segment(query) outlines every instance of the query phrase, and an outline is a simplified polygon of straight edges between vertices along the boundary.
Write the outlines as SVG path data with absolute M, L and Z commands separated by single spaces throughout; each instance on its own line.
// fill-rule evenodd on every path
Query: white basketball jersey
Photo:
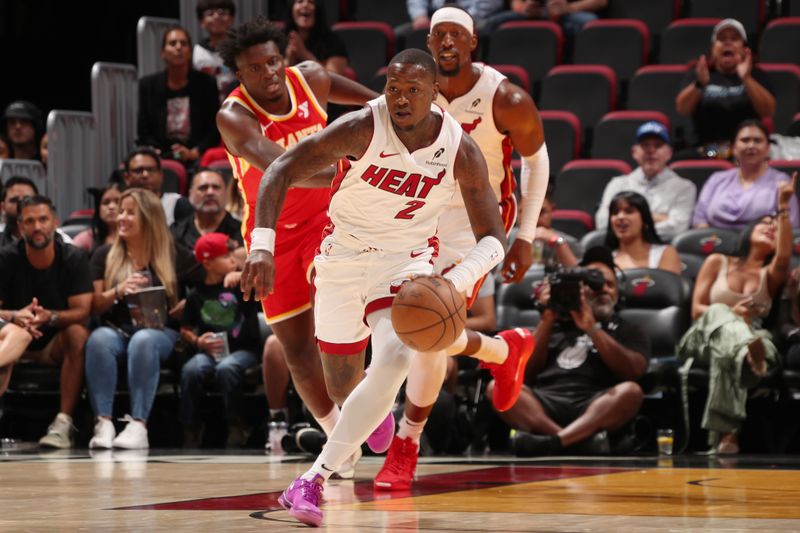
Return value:
M 372 140 L 364 155 L 357 161 L 341 160 L 332 187 L 330 210 L 334 236 L 341 234 L 357 241 L 359 245 L 389 252 L 404 252 L 427 247 L 431 238 L 435 237 L 439 215 L 451 201 L 456 189 L 453 169 L 463 130 L 454 119 L 434 104 L 430 109 L 444 118 L 437 140 L 430 145 L 410 153 L 397 136 L 393 128 L 384 95 L 369 102 L 374 124 Z
M 493 116 L 493 101 L 497 87 L 507 78 L 491 67 L 480 63 L 473 63 L 482 70 L 480 77 L 470 91 L 448 102 L 440 92 L 436 102 L 457 120 L 465 132 L 477 143 L 486 160 L 491 187 L 500 203 L 512 196 L 516 185 L 511 165 L 512 146 L 511 137 L 498 131 Z M 463 206 L 461 195 L 457 194 L 453 199 L 453 206 Z

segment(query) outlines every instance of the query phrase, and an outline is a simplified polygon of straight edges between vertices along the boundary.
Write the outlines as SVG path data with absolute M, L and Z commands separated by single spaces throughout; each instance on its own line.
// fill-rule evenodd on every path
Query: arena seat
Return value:
M 580 239 L 588 232 L 594 230 L 594 220 L 592 215 L 583 211 L 577 210 L 557 209 L 552 212 L 552 228 L 576 239 Z
M 678 251 L 683 264 L 683 275 L 694 280 L 700 267 L 707 256 L 716 253 L 729 255 L 734 253 L 738 237 L 738 232 L 723 229 L 711 228 L 702 228 L 700 229 L 691 229 L 676 236 L 671 243 Z
M 341 22 L 333 25 L 332 30 L 344 41 L 348 54 L 350 66 L 354 69 L 360 83 L 365 84 L 369 82 L 376 71 L 385 66 L 394 53 L 394 34 L 391 26 L 383 22 Z
M 783 160 L 775 159 L 768 162 L 769 166 L 777 169 L 790 175 L 790 177 L 794 171 L 800 173 L 800 160 Z
M 717 18 L 688 18 L 674 21 L 667 28 L 662 35 L 661 45 L 659 53 L 659 64 L 685 64 L 708 52 L 713 28 L 721 19 Z
M 532 85 L 528 73 L 525 69 L 518 65 L 500 64 L 493 64 L 492 67 L 508 78 L 510 82 L 522 88 L 529 94 L 531 94 Z
M 550 172 L 551 176 L 557 175 L 566 163 L 579 158 L 581 146 L 581 123 L 573 113 L 566 111 L 540 111 L 540 116 L 543 125 L 550 163 Z
M 675 100 L 687 71 L 686 65 L 649 65 L 641 68 L 635 73 L 628 86 L 627 109 L 641 111 L 645 110 L 662 112 L 670 119 L 673 146 L 680 147 L 688 143 L 693 135 L 693 127 L 691 117 L 680 115 L 675 108 Z
M 647 25 L 650 36 L 651 57 L 655 58 L 660 44 L 660 38 L 663 30 L 680 14 L 681 0 L 614 0 L 609 3 L 608 10 L 608 19 L 634 19 L 642 21 Z
M 379 2 L 364 0 L 355 1 L 353 8 L 350 13 L 350 19 L 354 21 L 380 21 L 394 27 L 410 22 L 407 6 L 405 0 L 383 0 Z
M 712 173 L 733 168 L 734 166 L 730 161 L 724 160 L 685 160 L 674 162 L 668 166 L 679 175 L 693 182 L 697 188 L 697 194 L 699 195 L 703 186 Z
M 773 20 L 768 23 L 762 34 L 759 56 L 760 61 L 767 63 L 788 63 L 800 65 L 800 17 L 787 17 Z
M 572 209 L 582 211 L 593 217 L 597 210 L 604 190 L 608 182 L 614 177 L 632 172 L 630 166 L 623 161 L 615 160 L 576 160 L 566 164 L 558 175 L 556 182 L 555 202 L 559 209 Z
M 772 85 L 777 104 L 776 111 L 773 117 L 776 133 L 785 133 L 791 125 L 794 117 L 800 110 L 800 66 L 786 63 L 759 63 L 758 66 L 766 72 Z
M 616 103 L 617 87 L 616 76 L 611 68 L 603 65 L 561 65 L 550 70 L 542 83 L 541 95 L 538 106 L 542 110 L 568 110 L 576 115 L 583 127 L 583 137 L 585 145 L 591 142 L 591 129 L 603 115 L 616 109 Z
M 429 27 L 414 29 L 403 37 L 403 42 L 397 42 L 398 47 L 402 46 L 402 49 L 416 48 L 428 52 L 427 43 L 427 37 L 429 33 Z
M 507 284 L 498 284 L 496 296 L 497 306 L 497 329 L 500 331 L 517 327 L 534 328 L 540 320 L 540 313 L 536 308 L 533 296 L 533 286 L 544 279 L 544 269 L 540 266 L 535 264 L 525 275 L 519 283 Z
M 625 161 L 634 169 L 637 165 L 631 154 L 631 148 L 636 142 L 636 130 L 644 123 L 648 121 L 656 121 L 665 125 L 668 130 L 670 129 L 670 121 L 666 115 L 657 111 L 614 111 L 605 115 L 595 126 L 590 153 L 592 158 L 603 159 L 616 159 Z
M 800 137 L 800 113 L 794 114 L 794 116 L 790 125 L 787 130 L 787 135 L 791 136 Z
M 621 102 L 625 100 L 627 92 L 627 84 L 638 68 L 648 63 L 650 38 L 647 26 L 642 21 L 631 19 L 601 19 L 588 22 L 576 36 L 573 60 L 575 64 L 596 64 L 605 65 L 613 69 L 619 82 L 618 87 L 618 96 Z
M 606 229 L 594 229 L 594 230 L 586 234 L 581 238 L 580 243 L 583 249 L 587 250 L 592 247 L 604 245 L 605 243 Z
M 764 19 L 766 12 L 764 0 L 690 0 L 687 4 L 687 17 L 692 18 L 714 17 L 723 18 L 733 18 L 741 22 L 747 32 L 750 41 L 754 41 Z
M 552 68 L 561 62 L 563 50 L 563 32 L 558 24 L 548 21 L 516 21 L 502 24 L 492 35 L 488 51 L 486 55 L 486 62 L 490 64 L 511 64 L 520 66 L 526 70 L 533 85 L 531 94 L 537 100 L 541 91 L 539 83 Z M 537 53 L 519 53 L 523 50 L 534 51 Z
M 185 167 L 180 162 L 170 159 L 161 159 L 161 164 L 164 176 L 164 183 L 162 188 L 163 192 L 177 192 L 186 196 L 188 189 L 188 177 Z

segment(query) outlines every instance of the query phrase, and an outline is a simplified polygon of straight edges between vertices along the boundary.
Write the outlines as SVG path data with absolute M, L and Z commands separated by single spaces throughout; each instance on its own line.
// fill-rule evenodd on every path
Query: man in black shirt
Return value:
M 61 394 L 60 411 L 39 444 L 48 447 L 67 448 L 71 446 L 72 414 L 81 390 L 84 370 L 84 346 L 88 336 L 86 324 L 90 312 L 93 292 L 88 263 L 85 252 L 54 238 L 58 220 L 51 200 L 47 197 L 35 195 L 23 198 L 19 203 L 19 223 L 22 239 L 14 246 L 9 246 L 0 251 L 0 318 L 27 330 L 33 338 L 22 358 L 42 363 L 61 365 Z
M 637 326 L 623 322 L 614 312 L 619 298 L 612 254 L 606 247 L 595 247 L 587 251 L 580 265 L 601 272 L 605 281 L 599 290 L 593 291 L 584 285 L 582 291 L 580 309 L 561 317 L 549 308 L 544 309 L 540 323 L 535 332 L 535 348 L 526 370 L 526 384 L 516 404 L 509 410 L 499 415 L 516 430 L 512 443 L 517 455 L 544 455 L 554 453 L 592 438 L 595 453 L 607 451 L 607 433 L 619 430 L 637 414 L 643 399 L 642 389 L 634 381 L 646 372 L 650 350 L 649 340 Z M 546 283 L 537 290 L 538 301 L 546 307 L 550 298 L 550 287 Z

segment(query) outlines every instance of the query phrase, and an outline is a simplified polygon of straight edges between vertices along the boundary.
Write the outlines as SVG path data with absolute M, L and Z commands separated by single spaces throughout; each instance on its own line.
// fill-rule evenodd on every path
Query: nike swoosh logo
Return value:
M 410 253 L 410 257 L 412 258 L 416 258 L 426 253 L 427 249 L 426 250 L 418 251 L 413 251 Z
M 321 465 L 322 469 L 323 469 L 330 472 L 334 472 L 335 470 L 328 467 L 324 463 Z
M 381 153 L 379 155 L 380 158 L 385 158 L 395 156 L 400 154 L 398 153 L 385 154 L 382 150 Z

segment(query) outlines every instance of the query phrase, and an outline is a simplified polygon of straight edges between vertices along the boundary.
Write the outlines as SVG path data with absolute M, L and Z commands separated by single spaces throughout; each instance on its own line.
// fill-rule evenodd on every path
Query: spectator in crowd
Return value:
M 777 351 L 768 332 L 761 328 L 763 318 L 769 314 L 773 300 L 779 293 L 788 276 L 792 245 L 792 230 L 789 218 L 789 204 L 794 195 L 797 177 L 796 172 L 791 181 L 777 184 L 777 214 L 760 217 L 748 225 L 741 233 L 735 258 L 713 253 L 705 260 L 696 278 L 692 300 L 692 316 L 694 323 L 681 340 L 678 349 L 680 358 L 694 360 L 694 364 L 710 369 L 709 391 L 701 427 L 710 431 L 709 437 L 719 453 L 739 453 L 737 434 L 746 418 L 747 389 L 756 385 L 776 361 Z
M 630 174 L 613 178 L 605 188 L 601 202 L 595 218 L 597 229 L 606 229 L 609 221 L 609 206 L 612 198 L 622 191 L 633 191 L 642 195 L 648 203 L 652 213 L 656 231 L 664 240 L 670 240 L 689 228 L 697 194 L 696 187 L 692 182 L 679 176 L 667 166 L 673 154 L 668 129 L 658 121 L 649 121 L 637 128 L 636 141 L 631 150 L 632 156 L 639 166 Z
M 203 425 L 198 416 L 197 407 L 208 378 L 214 376 L 218 389 L 222 393 L 228 430 L 227 447 L 245 446 L 251 430 L 243 418 L 242 387 L 245 370 L 257 365 L 260 345 L 257 301 L 244 301 L 237 282 L 229 288 L 222 281 L 238 267 L 230 247 L 231 239 L 226 233 L 204 233 L 197 239 L 194 249 L 195 258 L 203 267 L 206 273 L 204 282 L 188 293 L 181 325 L 181 337 L 188 345 L 196 347 L 197 353 L 182 367 L 180 416 L 184 429 L 184 448 L 199 448 L 202 442 Z
M 12 373 L 13 365 L 23 354 L 33 338 L 30 332 L 24 328 L 0 319 L 0 398 L 4 393 L 8 387 Z
M 234 23 L 235 11 L 235 3 L 231 0 L 199 0 L 196 6 L 196 12 L 201 27 L 208 33 L 208 37 L 202 40 L 193 47 L 192 62 L 194 69 L 216 78 L 220 104 L 238 82 L 233 71 L 226 67 L 217 50 L 217 46 L 226 38 L 226 33 Z
M 708 227 L 741 230 L 749 223 L 774 212 L 776 204 L 775 191 L 780 183 L 787 183 L 791 180 L 788 175 L 768 166 L 769 148 L 768 133 L 764 125 L 756 120 L 747 120 L 740 124 L 735 132 L 733 144 L 733 153 L 738 164 L 737 168 L 716 172 L 711 175 L 701 190 L 693 216 L 693 226 L 699 228 Z M 797 199 L 793 197 L 788 205 L 791 225 L 796 228 L 800 222 Z
M 0 305 L 5 310 L 0 312 L 1 319 L 26 329 L 32 338 L 21 358 L 41 364 L 61 366 L 59 411 L 45 436 L 40 439 L 39 444 L 46 447 L 69 448 L 72 442 L 72 416 L 82 389 L 84 362 L 84 346 L 89 335 L 86 325 L 91 306 L 92 290 L 86 253 L 54 237 L 58 221 L 51 199 L 34 194 L 19 201 L 19 222 L 22 238 L 16 245 L 8 246 L 0 252 Z
M 0 202 L 0 209 L 2 212 L 5 220 L 4 224 L 0 224 L 0 248 L 12 243 L 16 243 L 22 236 L 21 229 L 19 225 L 17 216 L 18 212 L 18 204 L 24 197 L 37 195 L 39 191 L 34 182 L 28 178 L 23 176 L 12 176 L 6 182 L 2 190 L 2 202 Z M 71 238 L 60 230 L 56 229 L 57 236 L 63 243 L 72 243 Z
M 119 205 L 121 194 L 119 184 L 113 183 L 101 189 L 90 189 L 94 197 L 95 205 L 90 227 L 76 235 L 73 244 L 85 250 L 91 254 L 97 248 L 106 244 L 112 244 L 117 234 L 117 219 L 119 212 Z
M 656 268 L 681 274 L 681 262 L 678 252 L 673 246 L 663 243 L 656 230 L 654 220 L 646 199 L 638 193 L 631 191 L 622 191 L 613 197 L 609 206 L 608 216 L 610 223 L 606 231 L 605 245 L 613 251 L 615 264 L 622 270 L 638 268 Z
M 348 64 L 347 51 L 343 40 L 331 30 L 327 22 L 323 2 L 315 0 L 294 0 L 287 11 L 284 22 L 284 31 L 288 38 L 288 42 L 285 54 L 287 65 L 295 65 L 303 61 L 315 61 L 321 64 L 329 71 L 339 74 L 344 74 Z
M 139 102 L 137 136 L 137 144 L 157 147 L 162 157 L 178 160 L 189 168 L 194 167 L 205 150 L 220 143 L 220 138 L 215 123 L 215 116 L 220 104 L 216 80 L 210 76 L 192 68 L 190 36 L 183 28 L 175 27 L 164 32 L 161 55 L 167 69 L 139 79 Z
M 676 158 L 684 159 L 695 158 L 709 158 L 726 159 L 730 157 L 730 142 L 739 124 L 744 120 L 769 118 L 775 113 L 776 103 L 772 87 L 765 72 L 754 66 L 752 53 L 747 44 L 747 36 L 743 25 L 735 19 L 724 19 L 714 27 L 711 40 L 711 47 L 707 55 L 701 55 L 693 70 L 688 71 L 682 84 L 683 88 L 676 97 L 676 109 L 679 114 L 692 116 L 698 145 L 678 154 Z
M 510 10 L 499 12 L 489 18 L 481 32 L 488 36 L 504 22 L 524 20 L 551 20 L 559 23 L 562 27 L 568 40 L 572 41 L 585 24 L 598 18 L 597 12 L 603 10 L 608 4 L 608 0 L 510 0 Z
M 124 191 L 121 197 L 117 239 L 110 245 L 104 245 L 97 249 L 91 260 L 91 273 L 94 280 L 92 314 L 99 316 L 103 325 L 92 332 L 86 345 L 86 376 L 90 401 L 97 420 L 89 448 L 112 448 L 144 449 L 149 447 L 146 424 L 157 390 L 161 363 L 168 359 L 178 338 L 178 323 L 171 319 L 163 329 L 145 328 L 137 329 L 132 320 L 125 297 L 149 286 L 164 286 L 168 307 L 178 303 L 180 286 L 175 267 L 175 252 L 158 197 L 149 190 L 135 188 Z M 118 364 L 126 359 L 131 408 L 125 429 L 117 436 L 111 420 Z
M 600 271 L 605 281 L 603 287 L 596 291 L 583 287 L 579 308 L 562 315 L 547 307 L 550 299 L 550 286 L 544 282 L 537 291 L 536 299 L 544 308 L 541 321 L 535 332 L 535 349 L 526 370 L 526 384 L 516 404 L 510 410 L 498 414 L 516 430 L 512 440 L 513 451 L 519 456 L 548 455 L 584 442 L 586 451 L 601 454 L 609 451 L 608 435 L 621 429 L 636 416 L 643 401 L 643 393 L 636 381 L 647 369 L 650 347 L 647 335 L 636 326 L 625 322 L 614 312 L 620 296 L 611 251 L 603 246 L 588 249 L 579 265 Z M 486 392 L 492 395 L 493 382 Z
M 48 136 L 46 132 L 42 137 L 39 146 L 39 151 L 40 159 L 45 167 L 47 166 L 48 162 Z
M 192 215 L 194 210 L 188 199 L 176 192 L 162 192 L 164 176 L 159 155 L 152 147 L 140 147 L 134 149 L 127 157 L 124 165 L 125 169 L 123 179 L 126 187 L 144 188 L 154 193 L 161 201 L 167 224 L 170 225 Z
M 554 181 L 550 179 L 547 190 L 538 219 L 533 250 L 534 254 L 541 249 L 541 257 L 534 257 L 534 263 L 540 262 L 546 264 L 553 262 L 569 267 L 576 266 L 578 262 L 568 240 L 573 239 L 552 228 L 552 215 L 556 207 L 554 200 Z
M 11 156 L 11 147 L 10 143 L 6 137 L 5 137 L 3 132 L 0 136 L 0 160 L 9 159 Z
M 3 133 L 10 142 L 10 158 L 17 159 L 40 160 L 40 141 L 44 133 L 44 125 L 40 109 L 30 102 L 21 100 L 13 102 L 6 107 L 2 120 L 3 124 Z

